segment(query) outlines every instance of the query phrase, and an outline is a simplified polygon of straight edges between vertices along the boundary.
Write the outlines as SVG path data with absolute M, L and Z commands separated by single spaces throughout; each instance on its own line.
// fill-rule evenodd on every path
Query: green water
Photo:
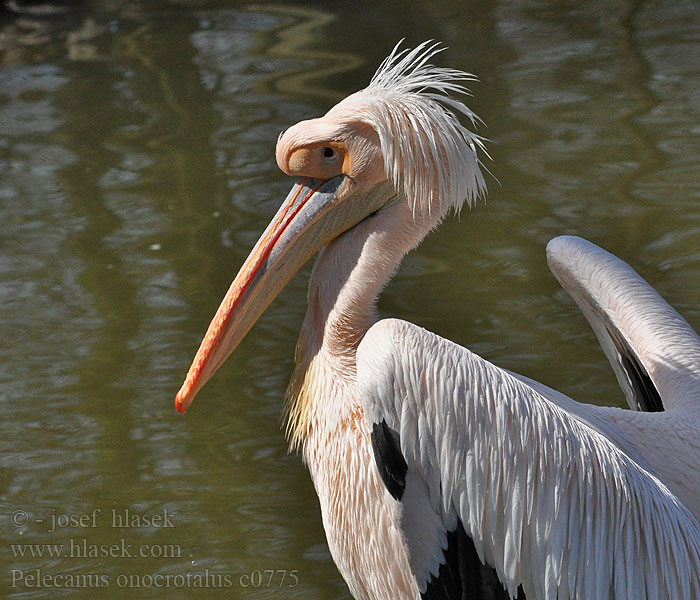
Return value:
M 463 2 L 361 3 L 125 2 L 115 1 L 56 5 L 18 4 L 22 12 L 0 11 L 0 407 L 0 596 L 11 598 L 349 598 L 327 551 L 315 493 L 299 457 L 287 455 L 279 414 L 305 304 L 308 266 L 288 286 L 183 418 L 171 404 L 203 333 L 233 275 L 292 184 L 274 165 L 276 135 L 300 119 L 318 116 L 343 96 L 365 85 L 379 62 L 402 36 L 412 45 L 430 37 L 449 45 L 439 63 L 478 74 L 469 105 L 487 124 L 478 131 L 490 139 L 489 200 L 449 221 L 408 258 L 380 301 L 382 313 L 410 320 L 469 347 L 494 362 L 540 380 L 581 400 L 621 405 L 622 395 L 585 321 L 546 269 L 544 245 L 563 232 L 583 235 L 632 263 L 697 329 L 700 323 L 700 12 L 695 2 Z M 48 545 L 63 545 L 53 557 Z

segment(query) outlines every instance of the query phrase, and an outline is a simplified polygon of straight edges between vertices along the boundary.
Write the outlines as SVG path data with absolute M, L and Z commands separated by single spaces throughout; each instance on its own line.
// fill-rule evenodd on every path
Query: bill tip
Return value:
M 186 410 L 187 410 L 191 403 L 191 399 L 187 399 L 183 393 L 182 388 L 175 397 L 174 404 L 176 409 L 180 414 L 184 414 Z

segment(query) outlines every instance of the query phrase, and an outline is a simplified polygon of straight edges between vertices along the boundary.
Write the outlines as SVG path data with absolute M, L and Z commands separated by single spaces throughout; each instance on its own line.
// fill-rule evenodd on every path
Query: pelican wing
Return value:
M 548 598 L 700 598 L 700 525 L 689 512 L 663 484 L 598 431 L 578 419 L 521 380 L 455 344 L 401 320 L 383 320 L 371 327 L 357 352 L 358 380 L 380 475 L 401 508 L 396 526 L 404 533 L 412 569 L 423 598 L 465 598 L 484 591 L 491 572 L 510 597 Z M 475 577 L 482 589 L 477 591 L 468 588 Z M 479 573 L 479 562 L 487 566 Z
M 613 369 L 631 408 L 646 411 L 658 411 L 679 406 L 700 405 L 700 338 L 687 322 L 643 279 L 627 264 L 599 247 L 579 237 L 562 236 L 552 240 L 547 247 L 547 257 L 550 268 L 558 280 L 579 306 L 595 333 Z

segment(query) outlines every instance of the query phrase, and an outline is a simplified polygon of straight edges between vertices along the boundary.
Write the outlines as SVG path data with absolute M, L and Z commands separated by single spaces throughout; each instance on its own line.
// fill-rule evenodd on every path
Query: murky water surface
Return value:
M 406 260 L 379 304 L 383 313 L 407 319 L 464 344 L 496 363 L 541 380 L 583 401 L 621 405 L 622 396 L 587 324 L 547 270 L 543 247 L 554 235 L 576 232 L 631 262 L 697 329 L 700 325 L 700 13 L 695 2 L 416 2 L 253 4 L 238 2 L 92 2 L 51 6 L 18 0 L 0 13 L 0 400 L 0 514 L 1 596 L 11 598 L 349 598 L 328 554 L 313 487 L 297 455 L 288 456 L 280 424 L 281 399 L 292 365 L 293 348 L 304 311 L 308 266 L 291 282 L 185 417 L 177 415 L 171 403 L 209 320 L 235 272 L 292 184 L 274 165 L 277 133 L 296 121 L 318 115 L 347 94 L 363 86 L 397 40 L 437 39 L 449 46 L 439 62 L 478 74 L 469 105 L 484 119 L 491 154 L 488 201 L 449 221 Z

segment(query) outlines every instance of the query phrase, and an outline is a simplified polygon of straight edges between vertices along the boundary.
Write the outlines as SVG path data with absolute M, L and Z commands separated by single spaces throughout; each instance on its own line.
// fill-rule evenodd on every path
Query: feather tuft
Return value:
M 469 108 L 449 94 L 470 94 L 462 82 L 476 80 L 475 76 L 459 70 L 434 66 L 429 62 L 432 57 L 446 49 L 438 43 L 427 41 L 412 49 L 399 49 L 402 42 L 398 43 L 377 70 L 367 87 L 349 96 L 332 109 L 341 112 L 348 109 L 375 130 L 379 136 L 386 172 L 398 191 L 402 191 L 411 204 L 414 212 L 430 213 L 437 208 L 442 215 L 452 208 L 457 213 L 465 201 L 470 205 L 484 195 L 486 187 L 477 150 L 488 156 L 484 145 L 485 139 L 470 131 L 461 124 L 457 115 L 464 115 L 474 127 L 481 121 Z

